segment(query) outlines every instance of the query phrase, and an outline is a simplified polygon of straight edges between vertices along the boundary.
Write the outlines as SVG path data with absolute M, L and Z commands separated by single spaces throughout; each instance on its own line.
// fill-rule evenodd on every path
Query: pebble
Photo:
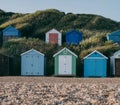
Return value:
M 89 79 L 73 78 L 64 78 L 42 77 L 38 77 L 36 78 L 32 77 L 25 79 L 25 77 L 20 77 L 22 78 L 16 77 L 0 77 L 0 105 L 120 105 L 120 79 L 115 78 L 109 79 L 99 79 L 94 78 Z M 23 80 L 24 78 L 24 82 Z

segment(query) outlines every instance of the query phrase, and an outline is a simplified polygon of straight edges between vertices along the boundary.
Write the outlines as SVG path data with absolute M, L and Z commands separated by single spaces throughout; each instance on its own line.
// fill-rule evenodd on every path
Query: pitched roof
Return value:
M 44 54 L 32 48 L 32 49 L 25 52 L 21 54 L 21 56 L 26 54 L 32 51 L 33 51 L 43 56 L 44 56 Z
M 120 50 L 117 51 L 113 54 L 114 56 L 120 54 Z
M 54 29 L 52 29 L 45 33 L 48 34 L 46 33 L 51 33 L 53 30 L 56 34 L 57 33 L 61 34 L 59 31 L 53 28 Z
M 98 51 L 96 50 L 94 51 L 83 58 L 84 59 L 88 58 L 89 56 L 96 52 L 97 53 L 106 59 L 108 59 L 108 58 Z
M 120 30 L 116 30 L 118 31 L 115 31 L 107 35 L 109 36 L 114 35 L 112 36 L 116 35 L 120 35 Z
M 74 32 L 79 33 L 77 34 L 81 34 L 83 33 L 77 30 L 73 29 L 74 30 L 71 30 L 65 34 L 68 34 Z
M 74 53 L 65 47 L 66 48 L 64 48 L 52 56 L 54 57 L 59 54 L 66 49 L 66 50 L 77 58 L 78 56 Z
M 18 31 L 16 28 L 10 25 L 4 29 L 3 32 L 6 31 L 11 28 L 17 31 Z

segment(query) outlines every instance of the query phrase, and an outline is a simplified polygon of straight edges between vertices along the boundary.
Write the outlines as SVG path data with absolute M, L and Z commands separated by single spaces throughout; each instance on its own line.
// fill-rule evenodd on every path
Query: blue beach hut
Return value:
M 33 49 L 30 50 L 21 54 L 21 75 L 44 75 L 45 74 L 44 71 L 44 67 L 45 63 L 44 65 L 45 58 L 44 60 L 44 54 L 41 53 Z
M 82 40 L 82 33 L 76 30 L 72 30 L 66 33 L 66 43 L 70 44 L 74 44 L 78 45 Z
M 106 77 L 107 69 L 107 60 L 108 58 L 99 52 L 95 50 L 96 51 L 94 51 L 85 57 L 84 58 L 84 77 Z
M 120 43 L 120 30 L 116 30 L 118 31 L 115 31 L 107 35 L 107 40 L 111 40 L 111 41 Z
M 20 31 L 15 28 L 14 27 L 10 25 L 11 26 L 9 26 L 2 31 L 3 33 L 3 42 L 4 42 L 10 39 L 17 38 L 21 37 L 21 35 Z

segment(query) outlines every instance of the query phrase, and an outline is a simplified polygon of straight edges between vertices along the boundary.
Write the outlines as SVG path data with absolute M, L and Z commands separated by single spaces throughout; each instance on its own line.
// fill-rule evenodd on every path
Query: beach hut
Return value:
M 9 72 L 11 72 L 11 68 L 12 64 L 11 65 L 12 61 L 11 58 L 5 55 L 1 54 L 0 55 L 0 76 L 8 76 L 12 73 Z
M 73 44 L 78 45 L 82 40 L 82 33 L 76 30 L 72 30 L 66 33 L 66 43 L 71 44 Z
M 107 40 L 111 40 L 111 41 L 120 43 L 120 30 L 116 30 L 118 31 L 115 31 L 107 35 Z
M 34 49 L 32 49 L 28 51 L 21 54 L 21 75 L 44 75 L 45 74 L 44 69 L 44 60 L 45 62 L 44 58 L 44 54 L 43 54 L 39 52 Z
M 77 55 L 69 50 L 70 49 L 64 48 L 58 52 L 57 53 L 53 55 L 55 64 L 54 63 L 55 67 L 55 75 L 57 76 L 61 75 L 59 76 L 76 76 L 76 61 Z
M 116 76 L 120 76 L 120 50 L 116 52 L 113 54 L 114 55 L 110 57 L 110 64 L 111 68 L 110 66 L 111 70 L 111 75 Z
M 53 29 L 51 30 L 46 33 L 46 43 L 56 44 L 61 45 L 62 43 L 62 34 L 58 31 L 55 29 Z
M 84 77 L 106 77 L 107 69 L 107 60 L 108 58 L 99 52 L 95 50 L 96 51 L 94 51 L 85 57 L 84 58 Z
M 3 35 L 3 42 L 10 40 L 8 39 L 12 39 L 15 38 L 13 39 L 21 37 L 21 35 L 20 31 L 15 28 L 14 27 L 10 25 L 11 26 L 9 26 L 2 31 Z

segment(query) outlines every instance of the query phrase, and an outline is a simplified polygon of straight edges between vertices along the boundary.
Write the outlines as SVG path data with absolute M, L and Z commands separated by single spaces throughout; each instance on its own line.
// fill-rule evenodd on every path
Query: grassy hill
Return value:
M 61 32 L 63 33 L 63 44 L 65 41 L 65 33 L 70 30 L 72 29 L 76 29 L 83 32 L 83 42 L 77 46 L 72 46 L 75 50 L 78 46 L 78 52 L 80 52 L 79 54 L 83 56 L 87 54 L 81 54 L 81 51 L 83 52 L 84 50 L 88 52 L 90 52 L 87 50 L 102 49 L 106 49 L 108 45 L 114 47 L 112 46 L 119 47 L 111 42 L 107 42 L 106 39 L 106 35 L 111 32 L 119 29 L 120 27 L 120 23 L 104 17 L 98 15 L 86 14 L 75 14 L 71 13 L 65 14 L 65 13 L 58 10 L 53 9 L 50 9 L 42 11 L 37 11 L 34 13 L 21 14 L 19 13 L 6 12 L 2 10 L 0 10 L 0 30 L 2 30 L 8 26 L 8 25 L 12 25 L 21 31 L 23 37 L 26 37 L 39 38 L 39 39 L 44 41 L 45 39 L 45 33 L 49 30 L 53 28 L 55 28 Z
M 79 60 L 80 60 L 85 56 L 94 50 L 97 50 L 109 57 L 110 56 L 116 51 L 120 49 L 119 45 L 106 40 L 106 35 L 111 32 L 120 29 L 120 22 L 117 22 L 99 15 L 85 14 L 75 14 L 71 13 L 65 14 L 65 13 L 58 10 L 53 9 L 49 9 L 47 10 L 41 11 L 37 11 L 34 13 L 21 14 L 19 13 L 6 12 L 2 10 L 0 10 L 0 30 L 2 30 L 8 26 L 9 25 L 11 25 L 15 27 L 21 31 L 23 38 L 15 40 L 11 40 L 3 44 L 2 49 L 1 47 L 0 52 L 13 57 L 19 57 L 19 55 L 23 52 L 32 48 L 34 48 L 46 54 L 48 66 L 48 68 L 52 70 L 53 72 L 53 54 L 57 52 L 59 50 L 64 47 L 66 47 L 73 51 L 79 56 Z M 58 45 L 45 44 L 44 39 L 45 41 L 45 33 L 51 29 L 55 28 L 61 32 L 62 32 L 63 44 L 60 48 Z M 83 41 L 78 45 L 77 46 L 73 45 L 69 45 L 65 44 L 65 33 L 72 29 L 76 29 L 83 32 Z
M 112 31 L 116 30 L 120 28 L 120 23 L 117 22 L 107 18 L 101 16 L 88 14 L 76 14 L 70 13 L 66 14 L 63 12 L 53 9 L 48 9 L 50 10 L 40 11 L 36 11 L 35 13 L 27 14 L 21 14 L 17 13 L 5 12 L 1 10 L 0 11 L 0 30 L 4 29 L 6 27 L 11 24 L 12 25 L 19 29 L 22 32 L 23 36 L 31 37 L 37 37 L 44 38 L 44 33 L 51 29 L 51 28 L 55 28 L 63 32 L 65 32 L 69 30 L 75 28 L 73 29 L 83 30 L 81 31 L 88 29 L 86 30 L 94 31 L 98 30 L 99 31 Z

